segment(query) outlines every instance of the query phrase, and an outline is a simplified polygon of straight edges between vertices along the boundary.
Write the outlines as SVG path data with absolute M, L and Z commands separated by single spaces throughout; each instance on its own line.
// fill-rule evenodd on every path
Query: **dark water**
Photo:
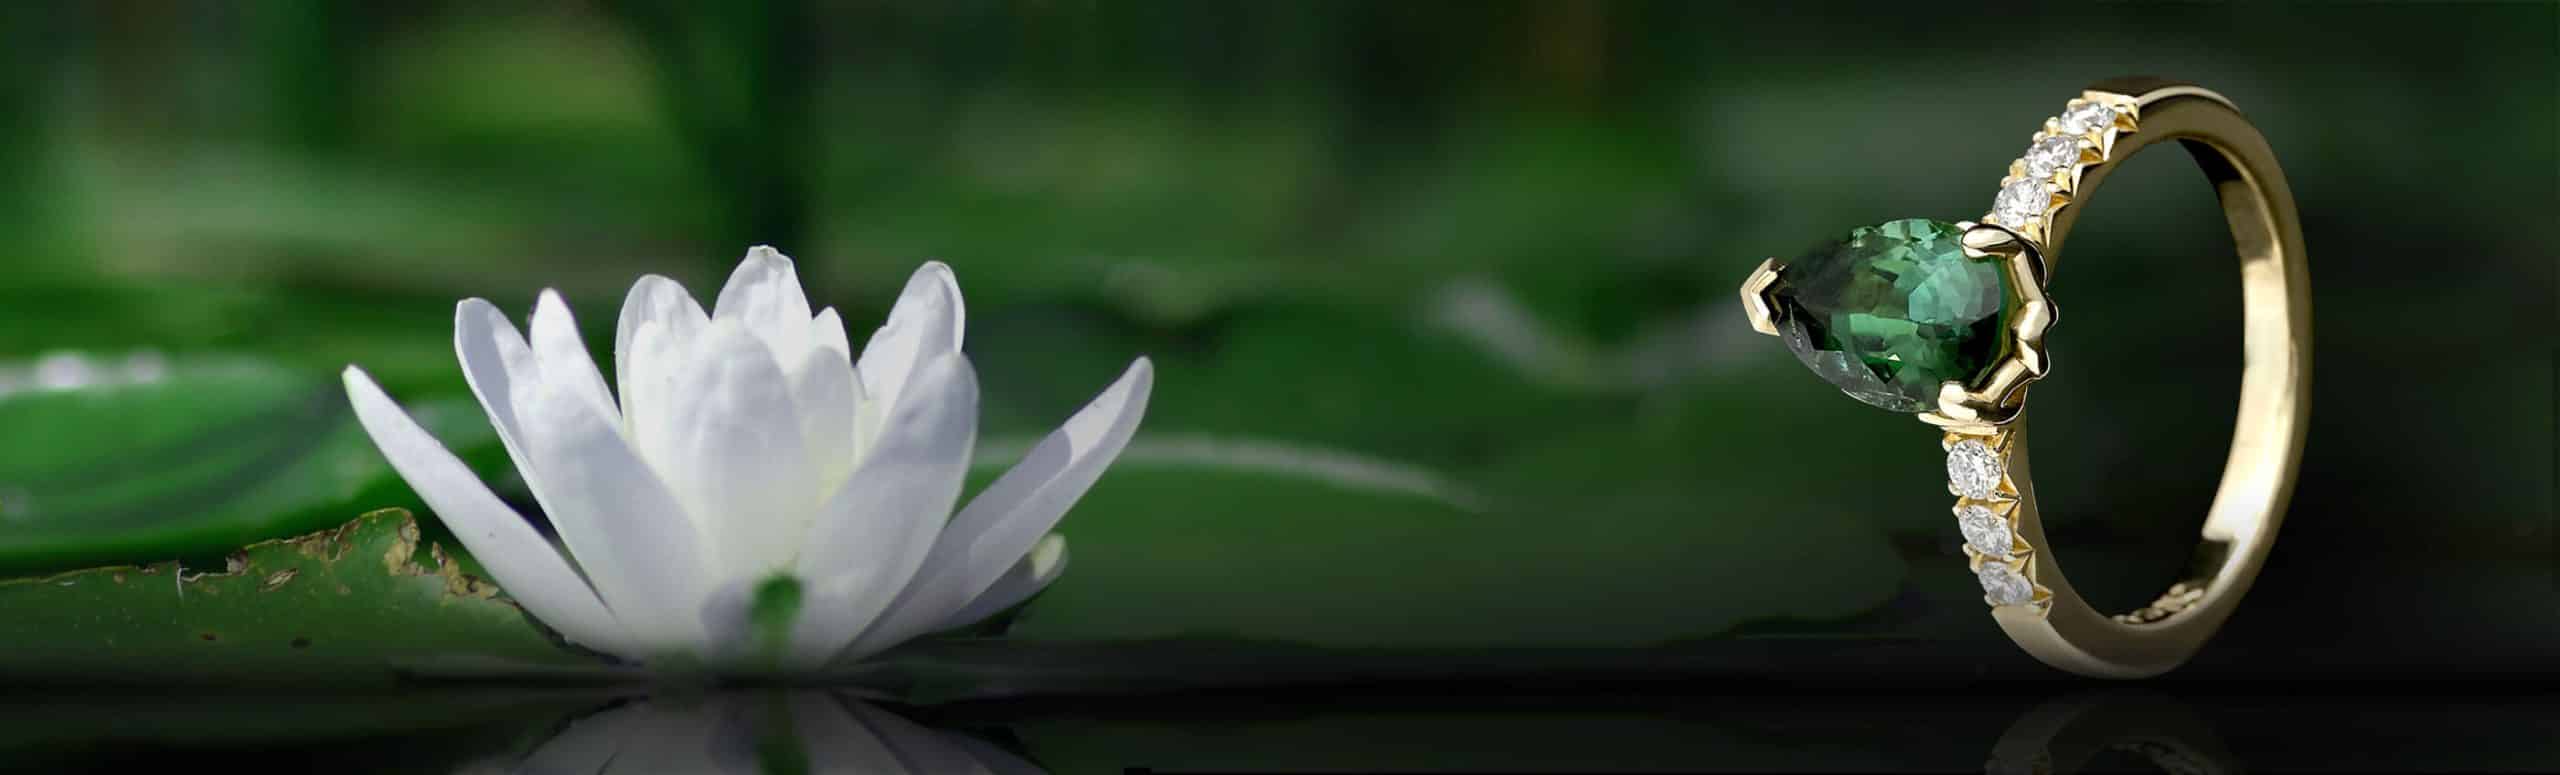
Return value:
M 427 690 L 392 696 L 14 696 L 0 707 L 0 759 L 10 771 L 167 771 L 230 763 L 270 772 L 563 773 L 1182 772 L 1872 772 L 2351 772 L 2550 771 L 2560 767 L 2560 700 L 2547 691 L 2492 694 L 2343 693 L 2333 686 L 2149 690 L 2083 685 L 2046 696 L 2012 691 L 1860 694 L 1827 690 L 1727 695 L 1635 688 L 1525 694 L 1485 685 L 998 700 L 919 706 L 866 698 L 861 692 L 769 689 L 673 694 L 629 694 L 588 689 Z

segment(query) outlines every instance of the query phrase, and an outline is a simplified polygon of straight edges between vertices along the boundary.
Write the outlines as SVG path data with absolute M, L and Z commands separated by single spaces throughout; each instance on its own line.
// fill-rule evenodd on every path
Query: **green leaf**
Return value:
M 423 540 L 416 521 L 402 509 L 367 514 L 333 530 L 252 545 L 229 556 L 220 567 L 195 568 L 178 561 L 94 569 L 0 583 L 0 644 L 0 681 L 147 683 L 276 683 L 350 685 L 389 683 L 418 665 L 463 661 L 564 667 L 600 664 L 600 659 L 562 645 L 487 582 L 468 575 L 442 545 Z
M 337 381 L 320 374 L 252 359 L 189 358 L 174 362 L 58 356 L 14 371 L 27 382 L 45 374 L 89 383 L 74 389 L 25 389 L 0 395 L 0 574 L 20 574 L 187 556 L 216 556 L 250 542 L 320 530 L 361 509 L 416 502 L 355 420 Z M 495 458 L 495 435 L 478 408 L 467 400 L 416 403 L 412 413 L 442 440 L 467 456 Z

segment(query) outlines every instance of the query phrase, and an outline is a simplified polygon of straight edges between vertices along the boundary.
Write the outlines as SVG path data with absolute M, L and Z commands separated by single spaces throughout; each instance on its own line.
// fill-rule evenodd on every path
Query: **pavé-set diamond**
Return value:
M 2055 122 L 2057 127 L 2068 134 L 2078 135 L 2113 127 L 2117 114 L 2114 110 L 2104 105 L 2092 102 L 2081 102 L 2068 108 Z
M 1989 603 L 1996 606 L 2033 604 L 2038 587 L 2024 575 L 2031 547 L 2021 547 L 2008 518 L 1995 507 L 2015 496 L 2001 488 L 2006 476 L 2000 434 L 1988 438 L 1956 437 L 1947 447 L 1947 466 L 1950 489 L 1962 497 L 1955 512 L 1960 533 L 1975 557 L 1975 568 Z
M 1968 498 L 1979 500 L 1993 500 L 2004 472 L 1997 456 L 1983 441 L 1967 438 L 1950 446 L 1947 451 L 1946 467 L 1949 479 L 1957 491 Z
M 2052 203 L 2053 190 L 2046 180 L 2039 178 L 2021 178 L 2003 185 L 1996 196 L 1990 220 L 2001 225 L 2018 227 L 2042 217 Z
M 2063 135 L 2052 135 L 2035 141 L 2023 158 L 2028 176 L 2041 180 L 2048 179 L 2078 163 L 2081 157 L 2081 141 L 2078 137 Z
M 1958 513 L 1959 526 L 1968 546 L 1987 557 L 2004 560 L 2010 556 L 2015 542 L 2007 520 L 1983 505 L 1966 505 Z
M 2059 116 L 2048 120 L 2049 131 L 2038 132 L 2015 167 L 2020 173 L 2005 178 L 1984 221 L 2022 231 L 2032 238 L 2042 238 L 2044 220 L 2056 206 L 2067 205 L 2074 179 L 2069 173 L 2084 163 L 2084 149 L 2094 135 L 2102 149 L 2109 130 L 2118 129 L 2119 110 L 2097 102 L 2073 100 Z
M 1977 572 L 1977 577 L 1984 591 L 1987 602 L 1994 605 L 2019 605 L 2032 603 L 2035 591 L 2034 585 L 2005 562 L 1985 562 Z

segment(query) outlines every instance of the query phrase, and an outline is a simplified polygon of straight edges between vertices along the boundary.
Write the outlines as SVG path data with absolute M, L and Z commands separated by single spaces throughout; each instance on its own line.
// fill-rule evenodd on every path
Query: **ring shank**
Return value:
M 2298 470 L 2309 405 L 2309 292 L 2297 206 L 2265 138 L 2222 96 L 2190 85 L 2148 79 L 2102 82 L 2088 91 L 2131 98 L 2139 107 L 2139 130 L 2120 135 L 2108 159 L 2083 170 L 2074 203 L 2054 215 L 2044 255 L 2050 269 L 2089 196 L 2116 166 L 2152 145 L 2175 139 L 2189 151 L 2215 189 L 2235 242 L 2244 294 L 2244 366 L 2234 438 L 2192 571 L 2152 605 L 2113 617 L 2094 610 L 2068 583 L 2043 529 L 2031 477 L 2024 419 L 2010 426 L 2009 474 L 2018 492 L 2016 530 L 2039 554 L 2034 580 L 2052 592 L 2049 607 L 2005 606 L 1994 609 L 1995 619 L 2020 646 L 2049 665 L 2088 675 L 2129 678 L 2165 673 L 2190 657 L 2231 614 L 2262 565 L 2283 517 Z

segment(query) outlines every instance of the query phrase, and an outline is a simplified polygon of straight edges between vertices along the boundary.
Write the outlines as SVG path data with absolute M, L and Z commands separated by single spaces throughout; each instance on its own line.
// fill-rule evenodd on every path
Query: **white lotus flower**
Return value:
M 677 282 L 654 275 L 635 283 L 622 313 L 614 356 L 620 401 L 607 387 L 558 293 L 541 294 L 527 339 L 493 304 L 473 298 L 457 306 L 456 346 L 463 369 L 520 473 L 566 545 L 565 555 L 394 404 L 362 369 L 349 367 L 344 380 L 359 419 L 394 467 L 516 601 L 574 643 L 636 661 L 682 656 L 716 665 L 737 663 L 750 643 L 749 613 L 757 586 L 781 576 L 799 581 L 800 602 L 780 665 L 798 671 L 865 656 L 918 636 L 973 623 L 1036 594 L 1064 568 L 1064 543 L 1048 532 L 1122 450 L 1142 417 L 1152 385 L 1152 364 L 1144 357 L 965 507 L 953 513 L 974 446 L 979 393 L 974 371 L 961 351 L 965 309 L 952 271 L 938 262 L 920 267 L 857 361 L 834 308 L 812 315 L 790 260 L 766 246 L 750 250 L 708 315 Z

